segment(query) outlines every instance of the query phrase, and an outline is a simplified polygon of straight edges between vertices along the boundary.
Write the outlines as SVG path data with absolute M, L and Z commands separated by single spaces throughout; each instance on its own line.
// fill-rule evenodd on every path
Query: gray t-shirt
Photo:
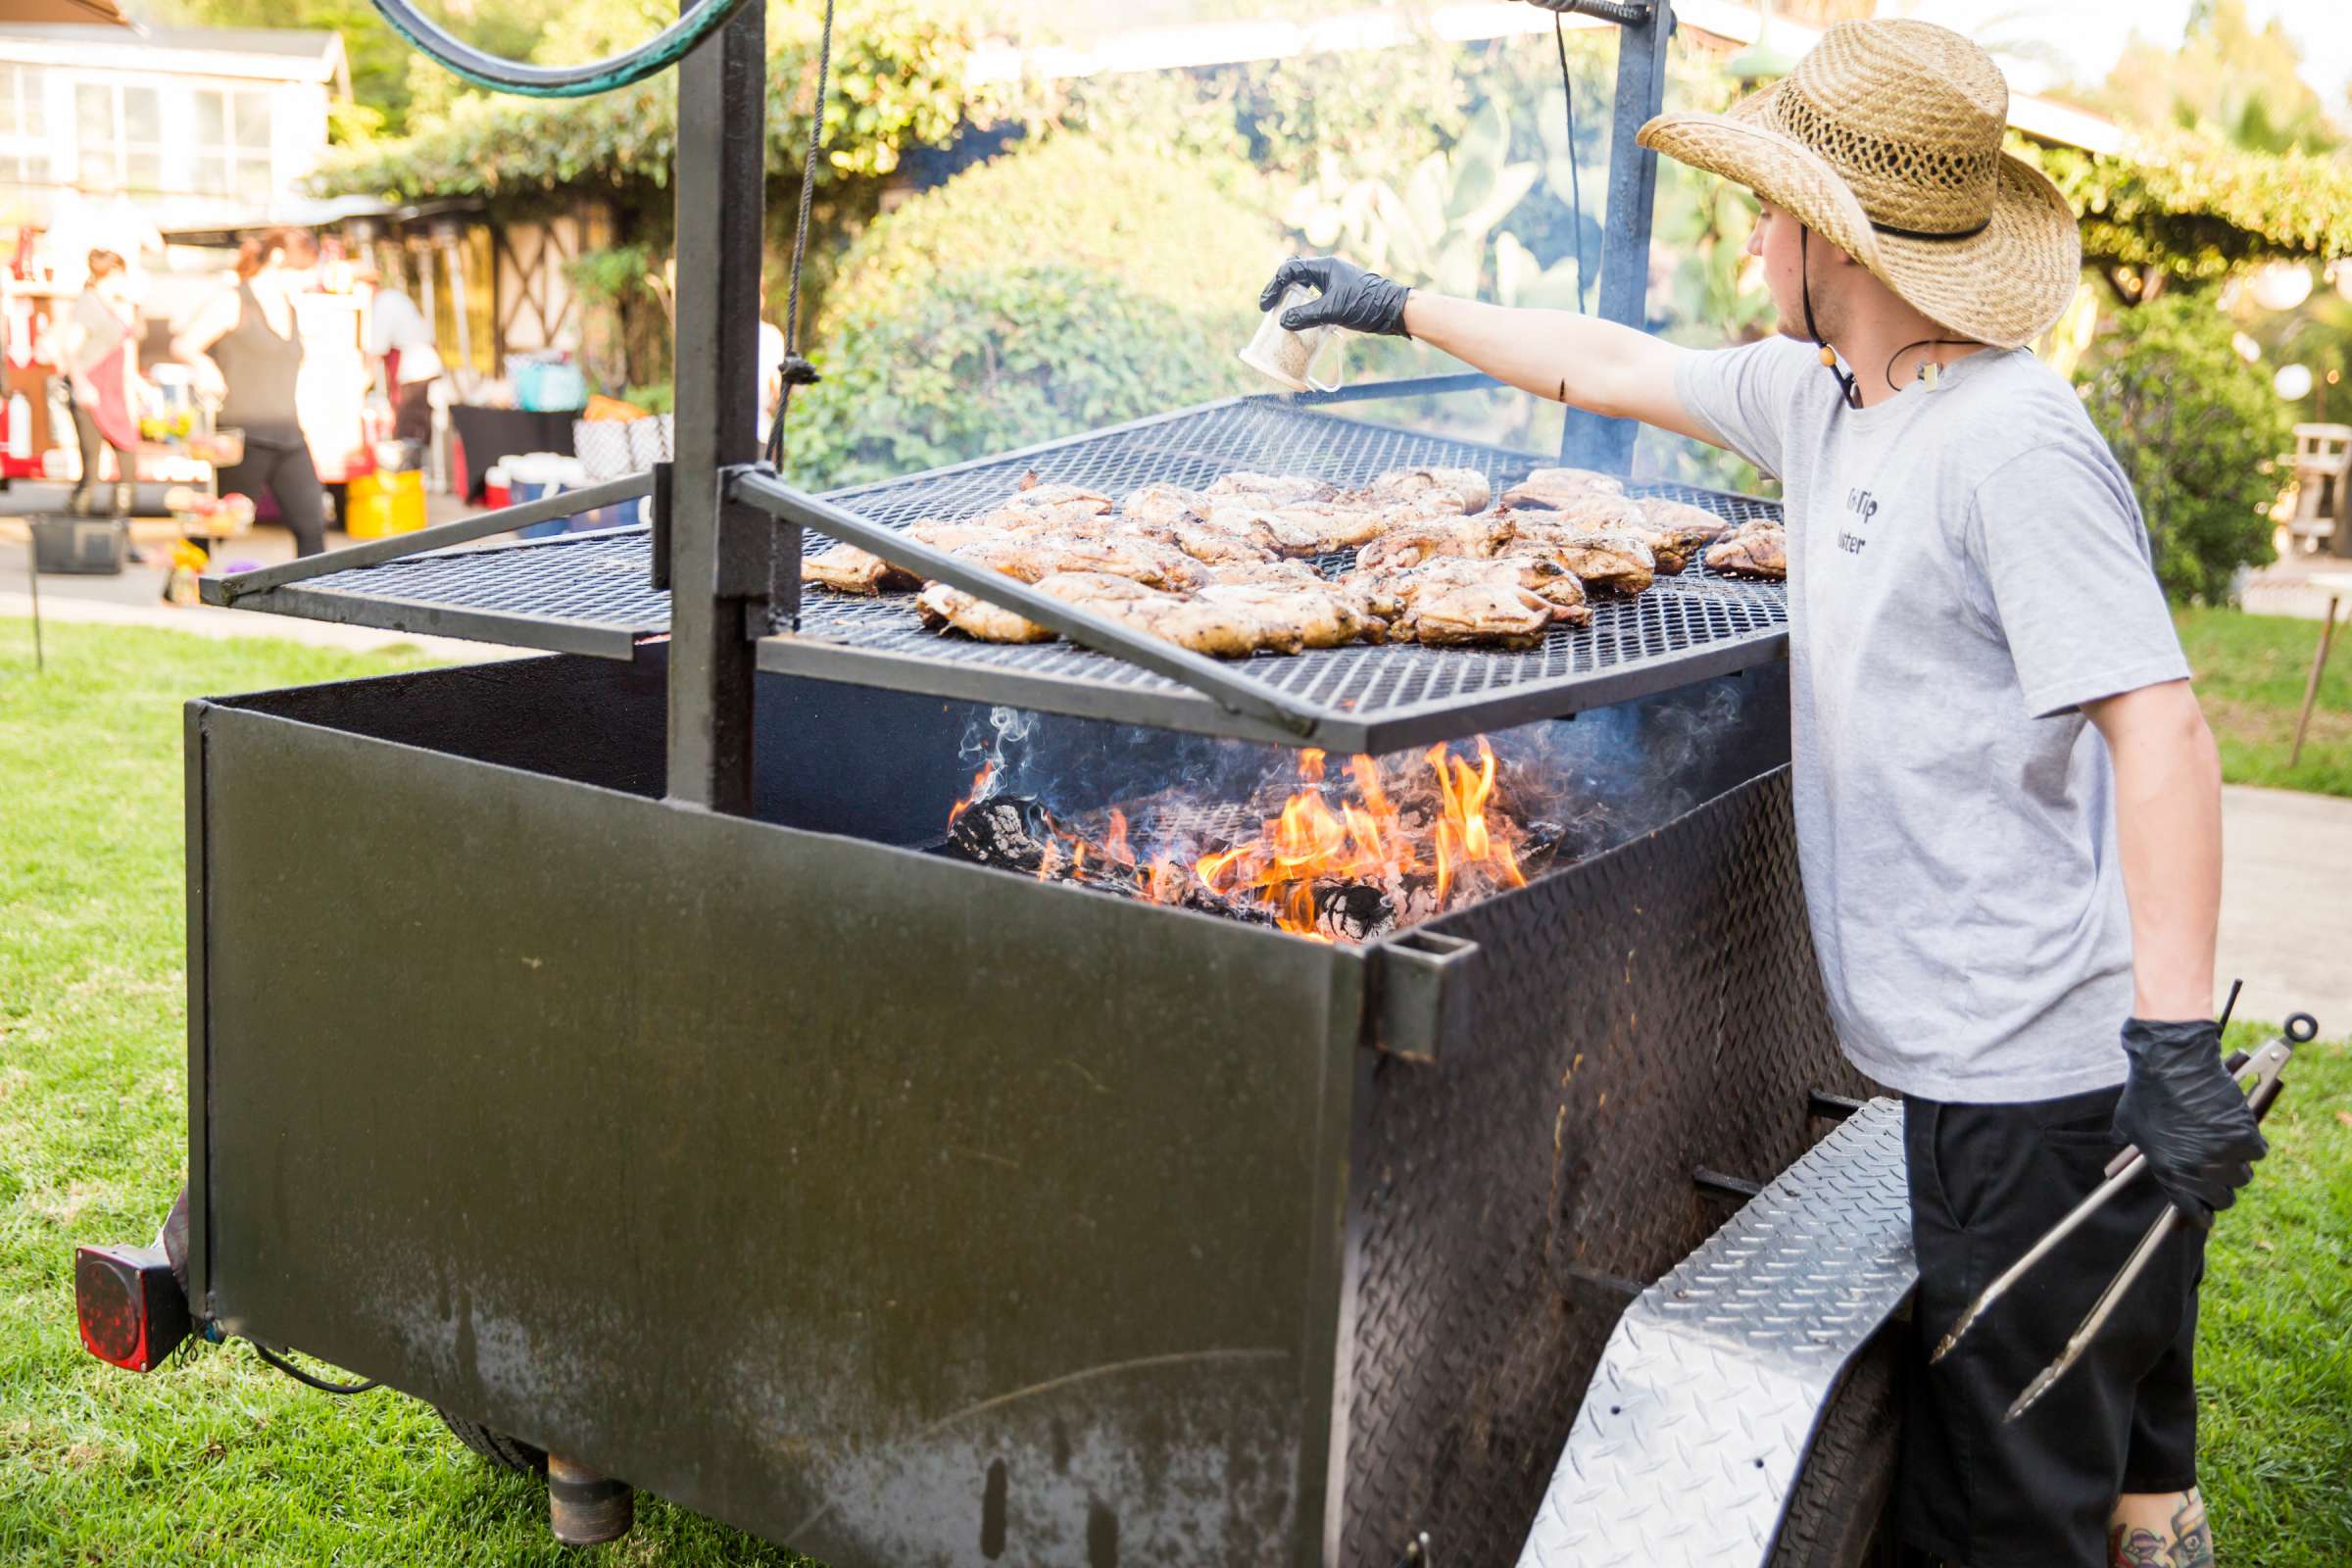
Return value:
M 1803 884 L 1829 1001 L 1847 1056 L 1883 1085 L 1929 1100 L 1982 1102 L 2046 1099 L 2113 1085 L 2126 1075 L 2118 1034 L 2133 1004 L 2131 932 L 2117 847 L 2110 758 L 2077 705 L 2188 675 L 2129 482 L 2065 381 L 2024 351 L 1978 351 L 1946 369 L 1935 390 L 1916 384 L 1871 409 L 1846 409 L 1814 348 L 1784 338 L 1686 357 L 1676 379 L 1681 402 L 1731 449 L 1784 481 L 1788 529 L 1794 806 Z

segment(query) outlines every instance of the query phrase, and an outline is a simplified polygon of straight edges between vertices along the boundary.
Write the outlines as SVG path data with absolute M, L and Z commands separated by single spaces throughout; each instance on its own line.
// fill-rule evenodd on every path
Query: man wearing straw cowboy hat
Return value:
M 1763 212 L 1750 245 L 1780 311 L 1782 338 L 1697 353 L 1601 319 L 1435 297 L 1329 258 L 1284 263 L 1261 306 L 1301 280 L 1322 290 L 1282 321 L 1415 336 L 1527 391 L 1726 446 L 1784 481 L 1788 539 L 1794 810 L 1815 949 L 1843 1050 L 1864 1072 L 1904 1096 L 1913 1229 L 1921 1274 L 1897 1517 L 1912 1552 L 1966 1568 L 2213 1563 L 2195 1478 L 2192 1357 L 2203 1230 L 2264 1152 L 2250 1109 L 2224 1072 L 2211 1008 L 2220 860 L 2219 762 L 2151 565 L 2145 529 L 2127 480 L 2065 382 L 2024 349 L 2072 300 L 2081 265 L 2073 216 L 2046 178 L 2001 150 L 2007 87 L 1988 56 L 1958 34 L 1921 22 L 1872 21 L 1834 25 L 1784 81 L 1720 115 L 1667 113 L 1642 128 L 1642 144 L 1753 188 Z M 2123 1144 L 2137 1143 L 2156 1177 L 2108 1208 L 1942 1361 L 1924 1356 L 1975 1294 L 2095 1186 Z M 2014 1424 L 2001 1417 L 2168 1200 L 2198 1223 L 2180 1229 L 2076 1370 Z

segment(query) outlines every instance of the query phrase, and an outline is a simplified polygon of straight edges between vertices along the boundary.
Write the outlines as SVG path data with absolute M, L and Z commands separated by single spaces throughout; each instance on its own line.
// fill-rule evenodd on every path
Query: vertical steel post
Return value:
M 1663 108 L 1668 39 L 1674 26 L 1672 0 L 1651 0 L 1646 24 L 1621 25 L 1599 289 L 1599 314 L 1605 318 L 1636 327 L 1643 327 L 1656 175 L 1656 155 L 1637 143 L 1638 129 Z M 1638 423 L 1570 408 L 1563 427 L 1561 462 L 1622 475 L 1630 470 Z
M 766 564 L 763 553 L 753 575 L 741 559 L 747 530 L 735 526 L 720 487 L 723 468 L 757 462 L 757 362 L 763 229 L 765 65 L 763 5 L 750 4 L 682 60 L 677 74 L 675 434 L 669 531 L 671 613 L 668 682 L 667 795 L 675 800 L 741 814 L 751 806 L 755 651 L 746 634 L 748 606 L 765 595 Z M 756 537 L 764 547 L 765 519 Z

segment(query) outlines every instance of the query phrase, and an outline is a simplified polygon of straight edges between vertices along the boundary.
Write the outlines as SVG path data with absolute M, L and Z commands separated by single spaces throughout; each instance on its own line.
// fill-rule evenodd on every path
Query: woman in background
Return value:
M 173 341 L 173 355 L 193 368 L 199 389 L 220 400 L 219 425 L 243 431 L 245 458 L 218 475 L 220 493 L 240 492 L 257 500 L 265 489 L 273 498 L 278 514 L 295 537 L 298 556 L 315 555 L 324 549 L 324 497 L 297 414 L 296 388 L 303 356 L 294 298 L 307 287 L 318 254 L 315 238 L 303 229 L 278 228 L 243 241 L 236 266 L 238 285 L 202 308 Z
M 102 451 L 110 445 L 118 454 L 118 483 L 109 489 L 108 514 L 119 516 L 127 512 L 127 493 L 135 472 L 136 418 L 132 412 L 136 383 L 136 310 L 129 293 L 129 278 L 122 257 L 109 249 L 93 249 L 88 253 L 86 280 L 66 320 L 60 346 L 80 459 L 80 475 L 68 503 L 68 512 L 84 516 L 96 510 Z

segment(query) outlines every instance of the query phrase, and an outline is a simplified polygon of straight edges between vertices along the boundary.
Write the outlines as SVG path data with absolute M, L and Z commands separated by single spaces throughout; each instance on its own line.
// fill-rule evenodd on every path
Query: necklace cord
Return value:
M 1908 343 L 1897 349 L 1890 357 L 1886 368 L 1885 378 L 1889 389 L 1898 392 L 1902 389 L 1894 380 L 1892 372 L 1897 362 L 1912 349 L 1941 345 L 1964 346 L 1979 346 L 1975 340 L 1944 338 L 1929 338 Z
M 1810 297 L 1809 229 L 1800 224 L 1800 283 L 1806 330 L 1810 339 L 1823 347 L 1822 362 L 1839 385 L 1843 404 L 1857 410 L 1862 407 L 1857 376 L 1838 368 L 1834 348 L 1826 342 L 1817 326 Z

